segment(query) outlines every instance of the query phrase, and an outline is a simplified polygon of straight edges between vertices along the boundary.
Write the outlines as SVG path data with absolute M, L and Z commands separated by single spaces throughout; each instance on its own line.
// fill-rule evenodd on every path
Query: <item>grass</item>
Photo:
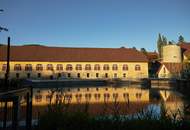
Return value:
M 102 115 L 98 117 L 96 116 L 92 116 L 88 114 L 87 110 L 75 112 L 69 112 L 67 107 L 65 105 L 59 104 L 55 104 L 57 105 L 50 105 L 48 108 L 47 112 L 40 117 L 39 124 L 36 129 L 39 130 L 128 130 L 173 130 L 190 129 L 190 121 L 182 117 L 184 116 L 179 116 L 175 113 L 169 116 L 164 108 L 161 112 L 161 114 L 159 117 L 154 114 L 154 110 L 148 111 L 142 110 L 135 116 L 131 116 L 130 118 L 127 116 L 119 116 L 121 115 L 115 113 L 113 116 Z

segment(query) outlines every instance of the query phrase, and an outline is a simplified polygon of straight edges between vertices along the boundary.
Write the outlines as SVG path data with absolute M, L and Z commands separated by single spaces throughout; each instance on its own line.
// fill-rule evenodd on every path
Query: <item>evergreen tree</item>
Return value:
M 146 55 L 147 53 L 146 49 L 145 48 L 141 48 L 141 50 L 140 51 Z
M 161 34 L 159 32 L 157 43 L 157 47 L 159 55 L 160 58 L 161 56 L 161 50 L 163 42 L 162 39 Z
M 184 42 L 184 38 L 181 34 L 178 39 L 179 42 Z
M 163 45 L 167 45 L 167 39 L 163 34 L 162 39 Z

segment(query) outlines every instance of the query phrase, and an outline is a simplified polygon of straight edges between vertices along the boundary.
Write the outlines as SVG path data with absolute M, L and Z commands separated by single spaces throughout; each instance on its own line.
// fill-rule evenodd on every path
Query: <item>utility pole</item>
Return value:
M 7 64 L 5 78 L 5 86 L 7 90 L 9 87 L 9 79 L 10 65 L 10 37 L 8 37 L 8 39 L 7 43 L 8 41 L 7 46 Z

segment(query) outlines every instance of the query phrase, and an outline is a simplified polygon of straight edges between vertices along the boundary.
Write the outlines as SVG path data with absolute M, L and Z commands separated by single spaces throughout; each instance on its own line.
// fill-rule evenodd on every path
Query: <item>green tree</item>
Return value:
M 145 48 L 141 48 L 141 50 L 140 51 L 146 55 L 147 53 L 146 49 Z
M 167 45 L 167 39 L 163 34 L 162 39 L 163 45 Z
M 157 47 L 159 55 L 160 58 L 161 56 L 161 50 L 163 42 L 162 39 L 161 34 L 159 32 L 157 43 Z
M 184 38 L 181 34 L 178 39 L 179 42 L 184 42 Z

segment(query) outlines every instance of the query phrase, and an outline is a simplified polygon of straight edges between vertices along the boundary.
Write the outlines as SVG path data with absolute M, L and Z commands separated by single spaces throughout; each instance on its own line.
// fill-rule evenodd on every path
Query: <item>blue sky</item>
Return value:
M 11 36 L 12 44 L 22 45 L 23 44 L 39 44 L 52 46 L 75 47 L 119 47 L 123 46 L 128 47 L 145 48 L 150 51 L 156 50 L 156 44 L 158 33 L 165 35 L 170 40 L 177 41 L 179 34 L 183 35 L 186 41 L 190 41 L 190 7 L 189 9 L 190 0 L 0 0 L 0 8 L 4 9 L 4 12 L 0 14 L 0 25 L 8 28 L 10 32 L 0 32 L 0 43 L 6 42 L 7 36 Z

